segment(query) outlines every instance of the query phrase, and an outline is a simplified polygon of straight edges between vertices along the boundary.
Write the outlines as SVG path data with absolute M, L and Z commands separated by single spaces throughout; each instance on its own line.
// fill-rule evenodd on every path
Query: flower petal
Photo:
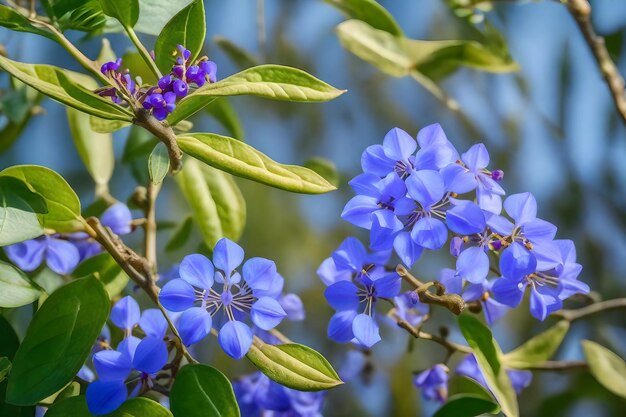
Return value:
M 303 303 L 301 299 L 298 295 L 293 293 L 283 295 L 278 301 L 283 308 L 287 315 L 287 319 L 291 321 L 301 321 L 305 319 L 305 312 Z
M 358 227 L 368 229 L 371 227 L 372 221 L 371 216 L 373 212 L 379 209 L 378 205 L 378 201 L 376 198 L 363 195 L 356 195 L 348 201 L 341 214 L 342 219 Z
M 238 244 L 227 238 L 222 238 L 217 243 L 213 252 L 213 262 L 216 268 L 224 271 L 226 278 L 229 279 L 232 272 L 234 270 L 242 263 L 244 256 L 244 251 Z
M 507 313 L 511 308 L 497 301 L 492 298 L 488 298 L 483 304 L 483 310 L 486 321 L 489 326 L 493 325 L 493 324 Z
M 214 280 L 214 269 L 213 265 L 209 259 L 203 255 L 199 254 L 190 254 L 192 255 L 185 256 L 179 266 L 179 273 L 181 278 L 193 286 L 202 290 L 209 289 L 213 286 Z
M 427 249 L 436 250 L 440 249 L 446 242 L 448 237 L 448 230 L 443 222 L 437 219 L 427 217 L 419 220 L 414 226 L 411 232 L 411 236 L 415 243 Z
M 443 178 L 439 172 L 432 170 L 420 170 L 412 173 L 406 180 L 407 191 L 410 196 L 421 204 L 427 211 L 431 205 L 440 201 L 444 195 L 445 189 Z
M 531 243 L 544 242 L 548 242 L 553 240 L 556 235 L 557 231 L 557 227 L 551 223 L 541 219 L 536 218 L 529 221 L 524 224 L 523 228 L 524 237 L 528 239 Z
M 277 274 L 276 264 L 272 261 L 264 258 L 257 257 L 251 258 L 246 261 L 243 267 L 243 277 L 247 284 L 254 290 L 268 290 Z
M 466 152 L 462 154 L 461 159 L 467 166 L 471 171 L 476 172 L 487 167 L 490 159 L 489 154 L 484 144 L 480 143 L 474 145 Z
M 329 322 L 327 334 L 329 338 L 339 343 L 346 343 L 350 341 L 355 337 L 352 328 L 352 324 L 357 314 L 356 311 L 350 310 L 337 312 L 333 315 Z
M 195 301 L 195 290 L 189 283 L 182 279 L 175 279 L 167 283 L 166 283 L 159 294 L 159 299 L 166 309 L 175 312 L 180 312 L 192 307 Z
M 376 297 L 391 298 L 395 297 L 399 294 L 401 286 L 401 279 L 399 275 L 395 272 L 391 272 L 373 281 L 373 285 L 376 291 Z
M 187 346 L 197 343 L 203 339 L 211 332 L 212 324 L 212 318 L 205 308 L 198 307 L 193 307 L 183 312 L 178 321 L 177 327 L 184 344 Z
M 354 319 L 352 326 L 352 330 L 356 339 L 357 339 L 359 343 L 368 348 L 374 345 L 381 340 L 379 332 L 379 327 L 374 318 L 366 314 L 358 314 Z
M 5 253 L 10 260 L 22 270 L 28 272 L 33 271 L 39 267 L 43 261 L 46 247 L 45 238 L 39 238 L 18 243 L 4 247 Z
M 414 263 L 418 260 L 422 253 L 423 249 L 420 245 L 417 244 L 413 241 L 409 232 L 401 232 L 395 237 L 393 245 L 396 252 L 400 258 L 403 263 L 408 267 L 412 267 Z
M 154 308 L 155 309 L 147 309 L 142 312 L 141 317 L 139 321 L 139 325 L 143 331 L 146 335 L 151 336 L 163 338 L 164 337 L 168 327 L 167 321 L 165 319 L 162 312 L 158 309 Z
M 111 413 L 121 406 L 126 400 L 128 396 L 126 385 L 121 381 L 101 381 L 97 380 L 89 384 L 86 391 L 86 400 L 89 411 L 95 416 Z
M 346 281 L 339 281 L 326 288 L 324 295 L 331 307 L 338 311 L 351 310 L 356 311 L 359 305 L 358 288 L 352 282 Z
M 134 357 L 137 348 L 141 341 L 139 338 L 131 335 L 125 338 L 121 341 L 117 347 L 117 350 L 127 356 L 131 362 Z
M 514 242 L 502 252 L 499 263 L 502 276 L 512 279 L 517 280 L 536 271 L 537 264 L 537 260 L 534 254 L 532 253 L 522 245 L 516 242 Z
M 130 330 L 139 322 L 141 315 L 140 309 L 138 304 L 134 298 L 130 296 L 125 296 L 114 305 L 111 311 L 110 319 L 115 325 L 121 329 L 125 329 Z
M 131 229 L 132 214 L 126 205 L 122 203 L 116 203 L 111 206 L 99 217 L 102 224 L 110 228 L 115 234 L 120 235 L 130 234 Z
M 524 294 L 525 286 L 524 284 L 517 280 L 505 278 L 499 278 L 494 283 L 492 287 L 492 291 L 496 300 L 510 307 L 517 307 L 520 303 Z
M 149 374 L 153 374 L 161 370 L 168 360 L 168 353 L 167 348 L 162 338 L 147 336 L 138 344 L 133 359 L 133 367 L 138 370 Z
M 80 261 L 80 254 L 76 246 L 68 241 L 54 238 L 47 238 L 46 263 L 51 270 L 62 275 L 68 274 L 73 271 Z
M 239 321 L 229 321 L 223 325 L 218 334 L 218 341 L 223 350 L 230 356 L 236 359 L 240 359 L 244 357 L 252 345 L 253 337 L 251 329 L 245 324 Z
M 333 258 L 329 257 L 324 260 L 320 265 L 316 272 L 318 276 L 327 286 L 339 281 L 347 281 L 351 280 L 352 276 L 351 271 L 337 271 Z
M 93 357 L 93 363 L 99 379 L 105 381 L 125 381 L 132 368 L 131 359 L 125 353 L 114 350 L 102 350 L 102 351 L 95 353 Z
M 382 145 L 373 145 L 366 148 L 361 157 L 361 165 L 364 172 L 373 174 L 382 177 L 393 171 L 396 161 L 390 159 L 386 156 Z
M 408 133 L 397 127 L 390 130 L 385 136 L 383 142 L 383 150 L 386 157 L 395 161 L 403 161 L 407 159 L 414 153 L 417 148 L 417 143 Z
M 337 270 L 340 271 L 348 270 L 353 272 L 357 272 L 361 270 L 364 264 L 367 254 L 366 250 L 362 243 L 355 237 L 347 237 L 341 244 L 337 250 L 333 253 L 332 257 L 335 263 Z
M 513 194 L 506 199 L 504 203 L 504 207 L 508 215 L 515 220 L 517 226 L 521 226 L 530 221 L 536 219 L 537 209 L 537 203 L 534 197 L 531 193 L 527 192 L 525 193 Z
M 391 248 L 396 234 L 398 232 L 404 228 L 403 223 L 396 217 L 392 211 L 385 209 L 374 211 L 372 218 L 372 225 L 370 233 L 370 248 L 373 250 L 385 250 Z
M 277 326 L 287 314 L 277 300 L 269 297 L 262 297 L 253 304 L 250 312 L 253 323 L 258 327 L 264 330 L 269 330 Z
M 457 259 L 456 266 L 458 275 L 462 278 L 472 283 L 477 284 L 484 282 L 489 271 L 489 258 L 482 248 L 478 247 L 470 247 L 461 252 L 461 253 Z
M 485 215 L 479 206 L 470 201 L 459 201 L 457 204 L 446 212 L 446 222 L 450 230 L 461 235 L 469 235 L 479 233 L 485 230 L 486 224 Z

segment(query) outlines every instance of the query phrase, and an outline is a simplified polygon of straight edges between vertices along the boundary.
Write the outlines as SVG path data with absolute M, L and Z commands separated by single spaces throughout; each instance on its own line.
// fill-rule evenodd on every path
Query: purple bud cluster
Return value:
M 217 81 L 217 66 L 215 62 L 209 61 L 207 57 L 203 57 L 193 62 L 191 51 L 178 44 L 176 61 L 170 72 L 159 79 L 156 86 L 144 87 L 139 87 L 141 80 L 134 81 L 126 70 L 123 74 L 118 72 L 121 66 L 121 59 L 105 63 L 101 68 L 101 72 L 114 81 L 116 86 L 98 91 L 101 96 L 111 97 L 114 102 L 122 104 L 124 97 L 136 102 L 145 109 L 150 111 L 157 120 L 163 120 L 176 108 L 176 101 L 187 96 L 191 87 L 199 88 L 208 83 L 213 83 Z

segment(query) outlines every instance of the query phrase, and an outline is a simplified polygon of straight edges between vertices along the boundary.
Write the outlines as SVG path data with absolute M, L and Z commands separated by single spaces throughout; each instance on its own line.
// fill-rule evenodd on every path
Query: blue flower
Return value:
M 395 307 L 394 316 L 408 323 L 413 327 L 417 327 L 428 318 L 430 308 L 428 304 L 421 303 L 418 296 L 415 291 L 409 291 L 400 294 L 392 299 Z
M 486 388 L 489 389 L 489 388 L 479 367 L 475 357 L 473 354 L 468 354 L 458 365 L 455 371 L 457 374 L 465 376 L 475 380 L 477 382 Z M 529 386 L 532 380 L 532 374 L 530 371 L 511 369 L 505 369 L 511 381 L 515 392 L 519 395 L 523 389 Z
M 495 279 L 477 284 L 471 284 L 465 287 L 462 296 L 466 302 L 480 302 L 487 324 L 491 326 L 493 324 L 507 313 L 510 309 L 510 307 L 503 304 L 494 299 L 491 293 L 491 288 L 496 281 Z
M 420 373 L 414 377 L 414 385 L 418 388 L 422 390 L 422 394 L 425 399 L 432 400 L 442 403 L 447 400 L 448 392 L 448 368 L 442 364 L 438 364 Z
M 389 251 L 368 253 L 362 243 L 355 238 L 351 237 L 346 239 L 334 253 L 330 261 L 325 261 L 324 272 L 334 269 L 337 273 L 334 277 L 320 276 L 328 285 L 325 294 L 327 301 L 336 312 L 329 322 L 328 331 L 328 336 L 339 343 L 354 342 L 366 347 L 370 347 L 380 341 L 379 327 L 375 318 L 375 305 L 379 298 L 392 298 L 399 294 L 400 286 L 400 278 L 396 272 L 387 272 L 384 266 L 389 257 Z M 331 261 L 335 266 L 328 265 Z
M 99 351 L 93 355 L 93 363 L 98 379 L 90 383 L 86 392 L 86 397 L 89 410 L 93 415 L 100 415 L 109 413 L 115 410 L 130 396 L 134 396 L 153 387 L 156 374 L 164 367 L 167 362 L 169 354 L 164 339 L 167 329 L 167 324 L 159 309 L 149 309 L 141 313 L 137 303 L 132 297 L 128 296 L 123 298 L 114 305 L 111 312 L 111 322 L 124 331 L 124 337 L 115 350 L 109 349 Z M 132 335 L 133 328 L 139 324 L 145 337 L 141 339 Z M 135 384 L 129 395 L 129 389 L 131 384 Z
M 325 392 L 302 392 L 287 388 L 276 383 L 260 372 L 256 372 L 236 380 L 233 384 L 235 394 L 242 416 L 251 417 L 271 416 L 276 417 L 322 417 L 321 412 L 324 404 Z
M 373 145 L 367 148 L 364 152 L 361 159 L 361 164 L 364 172 L 373 174 L 379 177 L 385 177 L 391 172 L 395 172 L 401 177 L 408 176 L 413 167 L 413 154 L 417 148 L 417 143 L 408 133 L 401 129 L 397 128 L 393 128 L 386 134 L 382 145 Z
M 132 214 L 126 205 L 118 202 L 106 209 L 100 217 L 100 222 L 114 233 L 120 236 L 131 233 L 132 229 L 131 225 L 132 219 Z M 80 254 L 80 262 L 86 259 L 101 253 L 103 249 L 101 245 L 86 234 L 82 232 L 69 234 L 67 237 L 77 248 Z
M 213 252 L 213 262 L 202 255 L 196 254 L 186 256 L 181 263 L 179 269 L 180 278 L 168 282 L 163 288 L 159 296 L 162 304 L 170 311 L 183 312 L 178 321 L 178 329 L 186 345 L 197 343 L 209 333 L 215 321 L 219 329 L 218 341 L 223 350 L 233 358 L 240 359 L 247 353 L 252 343 L 253 335 L 251 328 L 243 321 L 249 313 L 253 324 L 264 330 L 269 330 L 278 325 L 287 314 L 279 302 L 284 280 L 277 272 L 275 262 L 262 258 L 252 258 L 244 263 L 241 275 L 236 269 L 243 262 L 244 252 L 241 247 L 227 238 L 223 238 L 217 243 Z
M 44 262 L 53 271 L 59 274 L 63 275 L 71 273 L 80 261 L 80 254 L 78 248 L 68 240 L 62 239 L 60 235 L 54 235 L 50 236 L 42 236 L 38 238 L 7 246 L 4 248 L 8 258 L 23 271 L 30 272 L 35 270 Z

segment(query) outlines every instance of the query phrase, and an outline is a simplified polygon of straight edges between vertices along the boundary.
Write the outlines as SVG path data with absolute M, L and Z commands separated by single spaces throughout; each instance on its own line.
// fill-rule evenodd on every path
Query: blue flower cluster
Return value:
M 100 71 L 115 82 L 116 87 L 109 88 L 99 91 L 99 95 L 110 97 L 115 103 L 123 104 L 123 97 L 137 101 L 144 109 L 149 110 L 156 119 L 163 120 L 175 109 L 177 100 L 187 96 L 191 85 L 199 88 L 208 82 L 213 83 L 217 81 L 217 66 L 215 62 L 209 61 L 207 57 L 203 57 L 192 63 L 191 52 L 182 45 L 178 45 L 176 62 L 169 73 L 160 78 L 156 86 L 142 87 L 141 79 L 133 80 L 128 71 L 122 73 L 118 72 L 122 62 L 121 59 L 103 64 Z M 117 94 L 121 93 L 122 97 Z
M 157 309 L 148 309 L 141 312 L 138 304 L 131 296 L 125 296 L 113 306 L 110 317 L 111 322 L 124 332 L 124 338 L 115 349 L 109 348 L 97 351 L 93 356 L 93 365 L 97 374 L 97 379 L 89 384 L 86 393 L 86 399 L 90 412 L 95 415 L 101 415 L 109 413 L 115 410 L 128 398 L 140 395 L 152 389 L 158 383 L 156 378 L 157 374 L 167 363 L 169 354 L 164 338 L 167 331 L 167 323 L 161 312 Z M 138 325 L 144 338 L 135 336 L 133 331 Z
M 189 346 L 198 342 L 208 335 L 213 327 L 219 329 L 218 341 L 223 350 L 233 358 L 240 359 L 247 353 L 253 341 L 254 332 L 246 322 L 248 315 L 255 327 L 263 331 L 271 330 L 286 317 L 301 319 L 304 314 L 300 299 L 294 294 L 283 295 L 284 278 L 278 273 L 274 261 L 262 258 L 251 258 L 245 262 L 241 273 L 236 269 L 243 263 L 244 251 L 240 246 L 226 237 L 217 242 L 213 252 L 213 262 L 201 254 L 193 254 L 185 257 L 179 267 L 180 278 L 174 279 L 165 284 L 159 296 L 161 302 L 168 310 L 182 313 L 177 320 L 177 327 L 184 343 Z
M 457 293 L 463 293 L 466 300 L 483 303 L 488 320 L 493 322 L 507 310 L 505 306 L 514 307 L 520 303 L 526 288 L 530 288 L 531 314 L 541 320 L 562 307 L 562 301 L 576 293 L 589 293 L 589 287 L 576 279 L 582 268 L 576 261 L 576 253 L 572 240 L 555 240 L 557 227 L 537 217 L 536 199 L 529 193 L 514 194 L 502 201 L 505 192 L 499 183 L 504 177 L 502 170 L 488 170 L 490 157 L 484 144 L 473 145 L 467 152 L 459 154 L 437 123 L 419 130 L 416 140 L 399 128 L 394 128 L 385 136 L 383 144 L 367 147 L 360 160 L 364 172 L 349 182 L 356 194 L 345 206 L 342 218 L 370 232 L 370 248 L 378 253 L 387 253 L 393 249 L 407 266 L 411 267 L 426 250 L 440 250 L 450 240 L 450 253 L 457 258 L 454 272 L 444 271 L 446 284 Z M 490 256 L 498 260 L 499 268 L 491 267 Z M 489 271 L 496 273 L 495 280 L 488 280 Z M 335 300 L 330 304 L 338 310 L 339 303 Z M 512 220 L 503 215 L 503 208 L 506 213 Z M 345 269 L 337 264 L 339 272 Z M 496 301 L 489 301 L 492 294 Z
M 103 248 L 85 233 L 79 232 L 68 234 L 56 234 L 45 236 L 4 247 L 7 257 L 22 270 L 28 272 L 34 271 L 44 263 L 53 271 L 62 275 L 70 274 L 80 262 L 101 252 Z M 116 203 L 107 209 L 100 218 L 103 225 L 110 228 L 112 232 L 118 235 L 125 235 L 132 231 L 131 224 L 132 216 L 127 206 L 121 203 Z
M 245 376 L 234 382 L 233 388 L 243 417 L 260 417 L 264 416 L 281 417 L 322 417 L 321 411 L 324 404 L 325 392 L 302 392 L 287 388 L 271 380 L 259 371 L 252 374 Z
M 414 377 L 414 385 L 418 388 L 422 390 L 422 394 L 425 399 L 442 403 L 446 402 L 448 395 L 449 368 L 443 364 L 436 364 L 433 367 L 421 372 Z M 459 363 L 455 370 L 456 375 L 467 377 L 474 380 L 487 389 L 489 388 L 483 375 L 473 354 L 468 354 Z M 532 380 L 532 372 L 525 370 L 507 369 L 506 371 L 510 379 L 515 392 L 519 395 L 523 389 L 529 386 Z

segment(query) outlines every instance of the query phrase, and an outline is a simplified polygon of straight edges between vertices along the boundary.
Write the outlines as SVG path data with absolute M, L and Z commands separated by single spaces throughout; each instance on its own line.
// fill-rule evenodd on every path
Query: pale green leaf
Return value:
M 349 19 L 357 19 L 365 22 L 376 29 L 382 30 L 396 36 L 402 36 L 402 30 L 391 14 L 375 0 L 325 0 L 325 2 L 332 5 L 343 12 Z
M 170 72 L 172 67 L 175 63 L 175 57 L 177 45 L 182 45 L 191 51 L 191 60 L 194 61 L 199 54 L 202 48 L 206 34 L 206 27 L 204 6 L 202 0 L 194 0 L 193 2 L 178 13 L 168 22 L 157 38 L 155 46 L 155 60 L 158 67 L 164 74 Z
M 591 372 L 595 379 L 608 390 L 622 398 L 626 398 L 626 362 L 616 354 L 604 347 L 590 340 L 583 340 L 582 343 L 583 350 Z
M 517 348 L 503 356 L 502 360 L 508 368 L 526 369 L 543 362 L 551 358 L 557 350 L 568 331 L 570 326 L 568 321 L 562 320 L 554 326 L 547 330 L 533 337 Z
M 257 368 L 271 379 L 287 387 L 301 391 L 317 391 L 330 389 L 343 383 L 329 362 L 318 352 L 304 345 L 294 344 L 270 345 L 255 337 L 255 341 L 246 356 Z
M 194 0 L 139 0 L 140 8 L 140 14 L 139 19 L 134 28 L 136 32 L 144 33 L 151 35 L 158 36 L 169 20 Z
M 0 56 L 0 67 L 16 78 L 45 95 L 61 103 L 92 115 L 105 119 L 118 120 L 131 122 L 133 118 L 131 111 L 113 103 L 110 99 L 101 97 L 84 87 L 86 79 L 91 79 L 83 74 L 73 73 L 51 65 L 31 64 L 22 63 Z
M 47 205 L 42 196 L 30 190 L 25 183 L 16 178 L 10 177 L 4 177 L 0 175 L 0 246 L 4 246 L 35 238 L 43 234 L 44 231 L 40 223 L 38 213 L 48 213 Z
M 278 65 L 269 64 L 253 67 L 228 77 L 215 83 L 210 83 L 198 89 L 181 100 L 172 114 L 167 118 L 171 125 L 187 118 L 207 105 L 217 97 L 243 95 L 252 95 L 277 100 L 304 102 L 323 102 L 331 100 L 343 94 L 346 90 L 339 90 L 307 73 L 299 69 Z
M 156 185 L 160 184 L 166 176 L 170 168 L 170 162 L 167 148 L 164 143 L 160 142 L 155 147 L 151 153 L 148 160 L 149 173 L 152 183 Z
M 137 23 L 139 16 L 139 4 L 138 0 L 99 0 L 103 11 L 107 15 L 116 18 L 123 26 L 131 28 Z
M 7 308 L 14 308 L 29 304 L 37 300 L 41 294 L 41 291 L 35 287 L 21 271 L 9 264 L 0 261 L 0 307 Z
M 252 147 L 242 142 L 232 138 L 209 133 L 183 134 L 176 139 L 182 151 L 205 163 L 223 171 L 245 178 L 278 188 L 293 192 L 315 194 L 328 192 L 336 189 L 330 183 L 313 171 L 303 167 L 279 164 Z
M 32 33 L 49 38 L 54 40 L 54 36 L 50 32 L 39 27 L 29 21 L 28 18 L 12 8 L 4 5 L 0 5 L 0 25 L 14 31 Z
M 465 338 L 472 349 L 482 374 L 489 388 L 500 405 L 503 413 L 508 417 L 517 417 L 519 413 L 517 401 L 517 397 L 505 368 L 501 363 L 501 359 L 502 353 L 499 346 L 493 338 L 490 330 L 475 317 L 468 315 L 461 315 L 458 320 L 460 328 Z

